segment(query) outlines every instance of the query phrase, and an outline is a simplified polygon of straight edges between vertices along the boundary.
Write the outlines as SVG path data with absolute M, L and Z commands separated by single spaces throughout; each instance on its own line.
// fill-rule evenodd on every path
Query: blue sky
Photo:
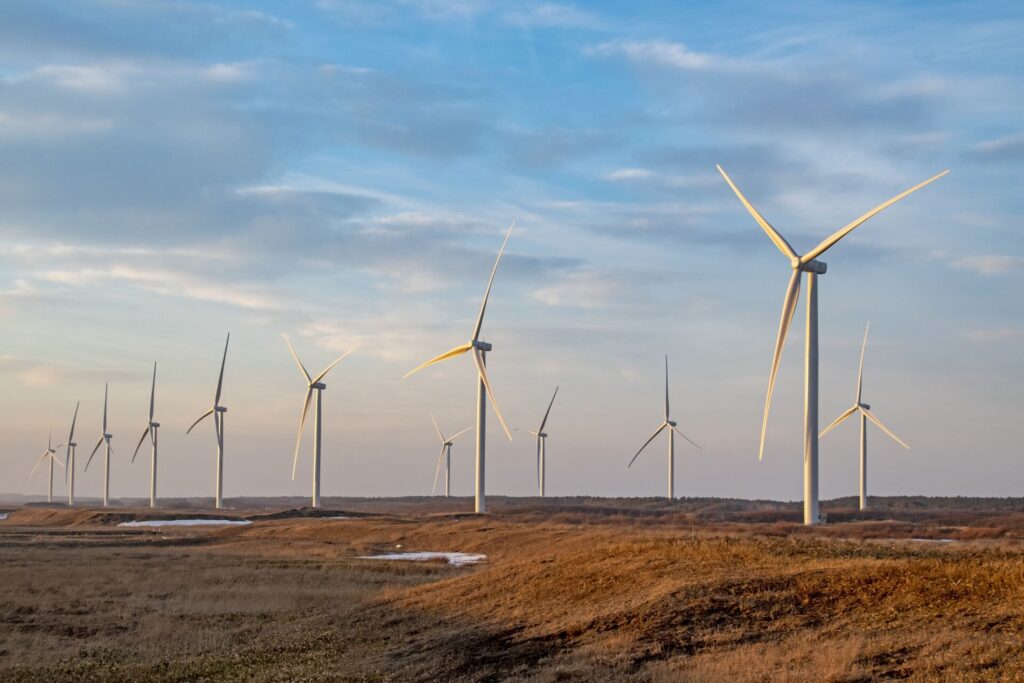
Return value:
M 483 335 L 496 346 L 489 363 L 501 407 L 513 425 L 534 428 L 556 383 L 562 387 L 548 427 L 550 494 L 659 495 L 664 491 L 664 454 L 656 448 L 627 471 L 624 465 L 659 421 L 662 355 L 671 355 L 674 417 L 706 450 L 677 453 L 678 494 L 798 499 L 801 495 L 802 323 L 798 321 L 783 359 L 764 463 L 755 459 L 761 408 L 788 267 L 713 169 L 718 162 L 800 252 L 886 198 L 948 167 L 953 173 L 866 223 L 827 255 L 829 273 L 821 279 L 822 419 L 825 424 L 852 400 L 859 342 L 866 320 L 872 320 L 864 393 L 880 417 L 914 448 L 908 454 L 872 432 L 872 493 L 1018 495 L 1024 472 L 1019 445 L 1024 332 L 1022 208 L 1024 13 L 1017 3 L 506 3 L 438 0 L 227 3 L 96 0 L 77 2 L 7 2 L 0 5 L 0 379 L 0 474 L 5 492 L 42 492 L 46 483 L 25 477 L 50 428 L 63 437 L 76 400 L 82 400 L 79 443 L 98 438 L 103 382 L 110 380 L 114 495 L 144 495 L 146 465 L 126 462 L 145 423 L 150 363 L 158 359 L 163 493 L 207 496 L 212 487 L 213 433 L 182 434 L 211 399 L 224 333 L 233 332 L 226 379 L 227 428 L 226 495 L 307 493 L 308 440 L 297 482 L 289 481 L 291 450 L 304 386 L 280 336 L 288 331 L 307 366 L 322 366 L 357 342 L 361 349 L 332 372 L 326 397 L 324 494 L 375 495 L 428 493 L 437 451 L 428 410 L 451 432 L 472 423 L 474 377 L 465 357 L 402 381 L 404 371 L 467 338 L 501 234 L 514 217 L 519 222 L 497 280 Z M 533 492 L 533 443 L 520 435 L 509 445 L 490 432 L 489 491 L 520 496 Z M 850 424 L 822 441 L 822 496 L 855 492 L 856 430 Z M 453 488 L 471 492 L 472 439 L 454 447 Z M 100 492 L 98 470 L 80 478 L 83 495 Z

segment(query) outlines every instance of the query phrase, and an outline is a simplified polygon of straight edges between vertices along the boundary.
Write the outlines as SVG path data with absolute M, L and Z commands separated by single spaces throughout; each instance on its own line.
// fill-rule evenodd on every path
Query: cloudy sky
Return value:
M 760 416 L 788 266 L 716 173 L 718 162 L 800 252 L 882 200 L 948 167 L 953 173 L 868 222 L 826 255 L 830 272 L 820 279 L 822 423 L 852 403 L 860 336 L 872 321 L 864 390 L 876 413 L 914 448 L 909 453 L 871 432 L 871 492 L 1019 496 L 1024 479 L 1020 416 L 1024 407 L 1024 194 L 1020 191 L 1024 157 L 1024 8 L 1009 2 L 784 2 L 562 4 L 481 0 L 194 2 L 12 0 L 0 6 L 0 492 L 42 493 L 45 477 L 26 478 L 50 431 L 63 441 L 77 400 L 82 402 L 77 438 L 87 456 L 99 435 L 104 381 L 110 381 L 114 496 L 146 494 L 147 462 L 127 463 L 145 424 L 152 361 L 159 361 L 156 410 L 161 429 L 162 494 L 211 495 L 213 475 L 212 424 L 186 437 L 184 428 L 210 404 L 225 334 L 232 334 L 226 374 L 226 495 L 307 493 L 311 444 L 304 442 L 299 481 L 290 482 L 291 452 L 305 385 L 280 335 L 288 331 L 304 363 L 318 370 L 357 342 L 361 348 L 331 373 L 325 398 L 325 495 L 376 495 L 429 493 L 438 446 L 428 411 L 450 432 L 472 424 L 475 378 L 467 356 L 401 380 L 408 368 L 468 338 L 495 252 L 510 221 L 518 221 L 494 288 L 483 335 L 496 346 L 488 361 L 500 406 L 513 426 L 534 429 L 556 384 L 562 386 L 549 423 L 549 494 L 661 495 L 666 459 L 660 444 L 626 470 L 628 459 L 660 421 L 663 354 L 670 356 L 674 418 L 705 450 L 679 447 L 677 493 L 798 500 L 801 495 L 802 322 L 799 317 L 783 360 L 764 462 L 756 461 Z M 495 494 L 533 493 L 533 442 L 521 432 L 508 444 L 491 417 L 488 488 Z M 855 493 L 857 429 L 849 423 L 822 441 L 822 497 Z M 453 451 L 453 488 L 462 495 L 472 491 L 472 436 Z M 83 496 L 101 492 L 100 470 L 94 467 L 78 479 Z

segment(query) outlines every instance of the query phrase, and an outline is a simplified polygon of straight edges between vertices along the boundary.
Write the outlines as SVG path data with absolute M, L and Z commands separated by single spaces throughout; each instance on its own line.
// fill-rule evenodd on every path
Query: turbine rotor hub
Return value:
M 815 259 L 805 263 L 801 263 L 798 259 L 794 259 L 794 268 L 801 271 L 822 275 L 827 272 L 827 264 Z

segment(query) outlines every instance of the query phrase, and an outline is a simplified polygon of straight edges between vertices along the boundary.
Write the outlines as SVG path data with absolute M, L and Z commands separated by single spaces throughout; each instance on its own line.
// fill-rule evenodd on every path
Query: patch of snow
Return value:
M 8 518 L 8 513 L 0 513 L 0 521 L 5 520 Z
M 354 519 L 353 517 L 345 516 L 332 516 L 328 517 L 325 517 L 321 519 L 334 520 L 347 520 Z
M 153 527 L 176 526 L 216 526 L 239 525 L 248 525 L 252 522 L 248 520 L 208 519 L 175 519 L 173 520 L 147 520 L 124 522 L 117 525 L 121 527 Z
M 944 538 L 938 539 L 916 538 L 912 538 L 908 539 L 915 542 L 938 543 L 952 543 L 958 541 L 955 539 Z
M 441 559 L 447 560 L 450 564 L 457 567 L 474 564 L 486 559 L 486 555 L 455 552 L 410 552 L 387 554 L 371 556 L 361 556 L 357 559 L 383 560 L 406 561 L 425 561 Z

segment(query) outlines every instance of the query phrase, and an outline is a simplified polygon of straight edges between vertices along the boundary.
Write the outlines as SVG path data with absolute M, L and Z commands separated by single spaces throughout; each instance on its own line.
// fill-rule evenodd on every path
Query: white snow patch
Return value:
M 347 520 L 354 519 L 353 517 L 345 516 L 329 516 L 331 517 L 326 517 L 322 519 L 333 520 Z
M 940 539 L 914 538 L 909 539 L 914 542 L 937 543 L 953 543 L 958 541 L 955 539 L 942 538 Z
M 252 522 L 248 520 L 208 519 L 175 519 L 173 520 L 148 520 L 124 522 L 117 525 L 121 527 L 153 527 L 176 526 L 216 526 L 239 525 L 248 525 Z
M 425 551 L 423 552 L 408 552 L 378 555 L 374 556 L 361 556 L 357 559 L 407 561 L 424 561 L 444 559 L 454 566 L 471 565 L 486 559 L 487 555 L 456 552 L 435 552 Z
M 5 520 L 8 518 L 8 513 L 0 513 L 0 521 Z

